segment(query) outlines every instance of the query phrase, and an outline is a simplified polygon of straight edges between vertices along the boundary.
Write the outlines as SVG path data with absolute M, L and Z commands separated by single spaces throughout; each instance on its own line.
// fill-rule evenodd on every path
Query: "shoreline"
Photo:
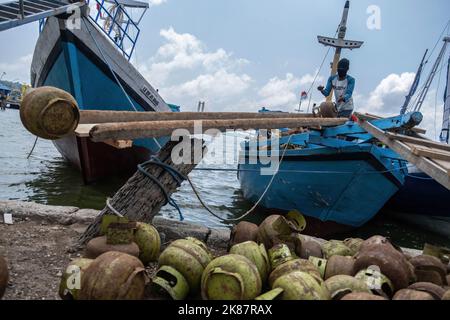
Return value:
M 93 221 L 100 212 L 100 210 L 88 209 L 82 209 L 70 206 L 59 206 L 45 205 L 32 202 L 28 202 L 12 200 L 0 200 L 0 214 L 11 213 L 13 218 L 26 219 L 37 221 L 46 221 L 47 223 L 68 226 L 76 224 L 83 224 L 87 225 Z M 161 239 L 163 243 L 182 238 L 189 237 L 194 237 L 205 242 L 207 246 L 216 249 L 222 250 L 227 248 L 231 230 L 224 228 L 212 228 L 192 223 L 169 219 L 157 215 L 153 220 L 152 223 L 161 234 Z M 412 256 L 420 255 L 423 251 L 414 249 L 401 247 L 403 251 Z M 301 234 L 305 239 L 322 244 L 328 240 Z M 0 224 L 4 222 L 0 218 Z

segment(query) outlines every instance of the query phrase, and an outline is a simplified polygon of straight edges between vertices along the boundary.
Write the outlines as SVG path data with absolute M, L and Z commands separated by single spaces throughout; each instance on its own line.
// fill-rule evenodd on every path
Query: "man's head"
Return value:
M 350 62 L 349 60 L 344 58 L 345 59 L 341 59 L 338 64 L 337 71 L 340 78 L 344 78 L 347 74 L 348 70 L 349 70 Z

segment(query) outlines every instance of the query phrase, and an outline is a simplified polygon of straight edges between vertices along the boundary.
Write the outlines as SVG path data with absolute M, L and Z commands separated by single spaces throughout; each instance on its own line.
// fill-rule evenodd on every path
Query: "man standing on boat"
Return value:
M 329 96 L 332 90 L 334 90 L 336 102 L 337 112 L 337 116 L 340 118 L 350 118 L 353 112 L 354 107 L 353 104 L 353 99 L 352 97 L 355 85 L 355 79 L 346 73 L 349 71 L 350 61 L 347 59 L 343 59 L 339 61 L 337 71 L 337 75 L 331 76 L 329 78 L 326 87 L 320 86 L 319 85 L 318 89 L 325 97 Z

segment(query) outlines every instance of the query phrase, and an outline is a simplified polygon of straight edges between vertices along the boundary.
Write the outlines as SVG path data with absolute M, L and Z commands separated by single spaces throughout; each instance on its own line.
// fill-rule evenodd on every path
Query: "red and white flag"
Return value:
M 308 97 L 308 95 L 306 91 L 302 91 L 304 92 L 301 92 L 300 99 L 302 100 L 306 100 Z

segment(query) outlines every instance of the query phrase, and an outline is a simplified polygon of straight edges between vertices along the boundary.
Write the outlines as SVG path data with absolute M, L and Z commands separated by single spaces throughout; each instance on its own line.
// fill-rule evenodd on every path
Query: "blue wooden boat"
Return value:
M 435 233 L 445 237 L 450 237 L 450 191 L 433 179 L 413 166 L 408 168 L 408 173 L 405 178 L 405 183 L 389 202 L 385 205 L 385 211 L 396 218 L 405 222 L 416 225 L 424 229 Z M 447 82 L 444 97 L 444 110 L 440 142 L 449 144 L 450 118 L 450 59 L 449 57 L 447 68 Z M 417 89 L 423 64 L 423 61 L 416 75 L 416 80 L 413 85 L 401 111 L 407 110 L 410 99 Z M 435 67 L 440 66 L 439 57 L 435 64 Z M 433 74 L 430 74 L 428 81 L 431 84 Z
M 261 169 L 270 166 L 264 163 L 267 159 L 260 154 L 271 156 L 271 142 L 246 141 L 242 145 L 242 152 L 238 169 L 238 176 L 244 197 L 254 203 L 261 199 L 259 206 L 271 212 L 298 210 L 308 218 L 311 229 L 307 233 L 324 235 L 345 229 L 340 227 L 345 226 L 353 228 L 361 226 L 373 218 L 386 203 L 403 185 L 407 171 L 406 162 L 390 149 L 372 143 L 373 137 L 365 132 L 357 123 L 350 121 L 344 125 L 320 130 L 313 129 L 305 133 L 285 136 L 281 138 L 277 157 L 280 161 L 279 170 L 272 180 L 273 175 L 263 175 Z M 371 122 L 382 130 L 398 129 L 419 123 L 423 118 L 419 112 Z
M 80 23 L 74 27 L 70 28 L 68 16 L 51 17 L 41 24 L 42 29 L 35 49 L 31 69 L 31 83 L 33 87 L 52 86 L 60 88 L 72 94 L 78 102 L 81 110 L 100 110 L 143 111 L 154 112 L 175 110 L 176 106 L 170 107 L 159 94 L 133 66 L 129 61 L 132 55 L 140 33 L 138 24 L 149 4 L 130 0 L 93 0 L 89 11 L 87 5 L 82 8 Z M 53 142 L 61 154 L 81 171 L 85 182 L 88 183 L 107 176 L 133 173 L 136 169 L 136 165 L 147 160 L 163 146 L 168 139 L 138 139 L 133 141 L 133 147 L 121 150 L 104 143 L 95 143 L 86 138 L 82 138 L 71 135 Z M 143 11 L 138 20 L 133 20 L 126 11 L 130 8 Z

